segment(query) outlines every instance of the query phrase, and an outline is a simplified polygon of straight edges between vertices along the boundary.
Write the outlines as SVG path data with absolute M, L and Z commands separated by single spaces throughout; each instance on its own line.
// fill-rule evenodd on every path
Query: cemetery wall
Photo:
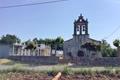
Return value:
M 77 58 L 71 61 L 73 62 L 80 66 L 120 66 L 120 57 L 104 57 L 100 58 Z
M 42 64 L 57 64 L 59 59 L 58 57 L 52 56 L 10 56 L 9 58 L 13 60 L 25 62 L 31 63 Z

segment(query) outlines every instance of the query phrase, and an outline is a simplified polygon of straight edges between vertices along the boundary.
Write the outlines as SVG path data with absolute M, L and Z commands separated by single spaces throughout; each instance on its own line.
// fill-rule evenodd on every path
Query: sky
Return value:
M 94 39 L 101 40 L 107 37 L 109 37 L 105 39 L 111 44 L 112 44 L 113 40 L 118 39 L 120 39 L 120 29 L 116 30 L 114 34 L 112 35 L 110 35 L 116 28 L 120 26 L 120 0 L 70 0 L 66 1 L 57 3 L 45 4 L 30 6 L 23 7 L 9 8 L 0 8 L 0 36 L 7 34 L 13 34 L 17 36 L 24 41 L 26 40 L 36 38 L 34 37 L 41 38 L 55 38 L 59 36 L 63 37 L 66 40 L 72 38 L 73 30 L 73 23 L 75 19 L 78 19 L 78 16 L 82 13 L 85 19 L 86 18 L 87 18 L 89 22 L 89 31 L 90 37 Z M 51 0 L 0 0 L 0 7 L 5 6 L 15 5 L 31 3 L 42 2 L 49 1 L 53 1 Z

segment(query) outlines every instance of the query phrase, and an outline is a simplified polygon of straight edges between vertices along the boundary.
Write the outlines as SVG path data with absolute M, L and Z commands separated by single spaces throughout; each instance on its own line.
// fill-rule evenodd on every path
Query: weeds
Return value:
M 73 74 L 73 72 L 70 68 L 66 67 L 65 67 L 62 72 L 62 74 L 66 75 Z
M 36 70 L 32 70 L 24 69 L 20 66 L 22 65 L 17 65 L 12 68 L 4 70 L 0 70 L 0 75 L 3 74 L 12 73 L 10 72 L 15 73 L 19 73 L 28 74 L 38 72 L 36 73 L 41 73 L 48 74 L 48 76 L 53 76 L 57 74 L 58 72 L 62 72 L 63 75 L 72 75 L 77 74 L 88 75 L 101 74 L 105 75 L 112 74 L 120 74 L 120 69 L 109 69 L 105 68 L 104 70 L 100 70 L 86 69 L 81 68 L 79 69 L 72 69 L 69 67 L 65 67 L 61 70 L 60 70 L 55 67 L 54 67 L 50 70 L 41 71 L 37 70 L 36 72 Z

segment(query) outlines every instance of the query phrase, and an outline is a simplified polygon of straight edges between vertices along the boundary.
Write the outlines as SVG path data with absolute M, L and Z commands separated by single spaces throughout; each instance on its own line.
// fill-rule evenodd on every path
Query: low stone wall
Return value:
M 42 64 L 58 64 L 59 58 L 54 56 L 10 56 L 9 58 L 16 61 L 19 61 L 31 63 Z
M 101 58 L 77 58 L 71 61 L 73 62 L 77 64 L 77 65 L 84 66 L 120 66 L 120 57 L 105 57 Z
M 60 61 L 58 57 L 52 56 L 10 56 L 9 58 L 13 60 L 25 62 L 31 63 L 46 64 L 56 64 L 66 62 L 68 62 L 66 63 L 71 62 L 77 64 L 79 66 L 120 66 L 120 57 L 110 57 L 96 58 L 87 58 L 83 57 L 79 58 L 76 58 L 72 60 L 64 60 Z

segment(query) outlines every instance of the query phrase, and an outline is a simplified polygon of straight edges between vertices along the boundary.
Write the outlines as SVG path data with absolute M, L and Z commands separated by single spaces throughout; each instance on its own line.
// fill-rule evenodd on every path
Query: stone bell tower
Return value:
M 85 20 L 82 15 L 83 14 L 81 14 L 78 19 L 79 20 L 75 20 L 74 25 L 74 32 L 73 36 L 89 36 L 88 31 L 88 20 L 87 19 Z
M 73 38 L 68 40 L 64 42 L 64 55 L 66 59 L 74 59 L 82 57 L 93 57 L 97 56 L 97 57 L 101 55 L 102 54 L 98 51 L 90 51 L 87 49 L 82 47 L 82 45 L 86 44 L 87 43 L 93 43 L 97 45 L 100 45 L 101 43 L 101 42 L 96 40 L 89 37 L 88 26 L 88 20 L 83 17 L 82 14 L 78 17 L 78 19 L 74 21 L 74 28 L 73 32 L 74 30 L 73 34 Z

